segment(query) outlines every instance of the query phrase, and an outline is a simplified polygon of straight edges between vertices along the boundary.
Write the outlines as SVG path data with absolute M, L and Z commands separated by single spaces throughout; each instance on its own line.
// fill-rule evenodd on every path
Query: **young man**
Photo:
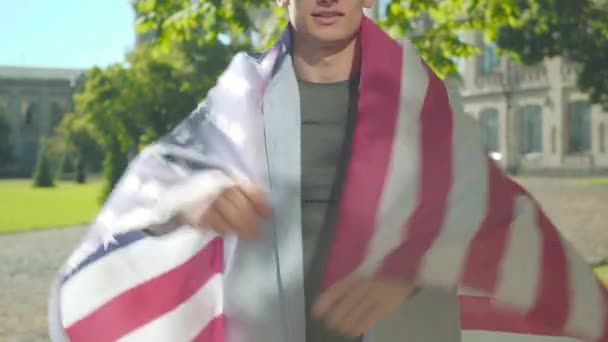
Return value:
M 532 198 L 488 160 L 473 120 L 452 110 L 445 87 L 416 54 L 411 43 L 398 44 L 363 16 L 363 8 L 373 6 L 373 0 L 280 0 L 280 5 L 288 7 L 291 24 L 280 41 L 260 59 L 238 54 L 207 98 L 176 130 L 138 156 L 112 194 L 81 246 L 72 254 L 53 289 L 50 308 L 51 334 L 54 340 L 89 341 L 328 342 L 349 341 L 382 342 L 460 342 L 460 325 L 480 329 L 479 317 L 494 317 L 491 326 L 524 321 L 529 329 L 598 340 L 608 339 L 608 295 L 569 245 L 565 243 Z M 474 290 L 478 297 L 466 302 L 461 318 L 456 290 Z M 505 306 L 508 314 L 489 316 Z
M 331 342 L 361 340 L 356 337 L 368 332 L 371 327 L 400 307 L 412 291 L 412 284 L 398 279 L 379 278 L 345 284 L 318 297 L 316 292 L 325 261 L 324 256 L 331 236 L 338 199 L 350 142 L 349 122 L 357 115 L 360 61 L 357 49 L 357 39 L 363 16 L 363 8 L 372 8 L 374 0 L 339 1 L 333 0 L 278 0 L 280 5 L 288 8 L 293 37 L 292 61 L 299 88 L 301 125 L 301 195 L 305 293 L 307 312 L 307 342 Z M 189 221 L 188 224 L 209 228 L 220 234 L 235 234 L 244 238 L 259 236 L 258 216 L 267 217 L 270 206 L 261 189 L 237 185 L 224 191 L 198 221 Z M 428 321 L 425 326 L 436 332 L 440 341 L 449 341 L 446 334 L 437 333 L 444 325 L 452 329 L 452 341 L 459 340 L 458 317 L 454 299 L 439 293 L 436 297 L 447 297 L 447 302 L 442 305 L 426 303 L 435 306 L 431 311 L 442 312 L 438 317 L 448 317 L 453 322 L 436 325 Z M 412 336 L 423 335 L 418 328 L 411 332 L 408 341 L 413 341 Z M 429 341 L 431 333 L 419 341 Z M 285 111 L 286 117 L 295 114 Z

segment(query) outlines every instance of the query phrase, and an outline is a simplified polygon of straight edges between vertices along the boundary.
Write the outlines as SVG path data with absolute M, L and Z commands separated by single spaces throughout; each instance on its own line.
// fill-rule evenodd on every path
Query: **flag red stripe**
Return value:
M 86 317 L 67 328 L 66 332 L 72 342 L 84 341 L 89 342 L 114 341 L 130 332 L 170 311 L 188 299 L 198 290 L 214 275 L 222 272 L 223 262 L 222 241 L 219 237 L 211 241 L 199 252 L 186 262 L 170 271 L 129 290 L 110 301 Z
M 380 273 L 393 275 L 398 274 L 410 278 L 416 275 L 421 259 L 441 232 L 447 211 L 449 194 L 453 180 L 453 119 L 446 89 L 442 81 L 428 69 L 429 83 L 420 118 L 421 163 L 420 168 L 420 188 L 418 204 L 410 219 L 405 225 L 404 234 L 404 242 L 394 251 L 387 256 Z
M 225 315 L 220 315 L 209 322 L 193 340 L 193 342 L 225 342 Z
M 392 140 L 386 141 L 395 137 L 395 129 L 399 113 L 402 67 L 402 47 L 386 35 L 382 30 L 365 18 L 361 30 L 361 39 L 367 43 L 363 46 L 362 57 L 360 95 L 355 128 L 353 136 L 352 151 L 346 175 L 344 187 L 340 204 L 334 238 L 328 261 L 324 282 L 326 287 L 354 271 L 362 261 L 367 251 L 367 246 L 374 232 L 376 218 L 391 157 Z
M 464 330 L 475 330 L 505 332 L 523 334 L 549 336 L 561 336 L 561 330 L 536 324 L 523 315 L 503 309 L 498 309 L 494 306 L 489 298 L 485 297 L 467 296 L 459 295 L 461 327 Z
M 526 191 L 515 182 L 503 175 L 493 162 L 489 162 L 490 178 L 489 204 L 488 212 L 478 233 L 471 243 L 462 282 L 464 287 L 485 291 L 490 294 L 495 292 L 499 279 L 499 272 L 514 216 L 514 203 L 517 195 L 528 196 L 532 199 Z M 536 303 L 531 311 L 526 317 L 533 322 L 537 322 L 545 326 L 550 325 L 555 331 L 562 331 L 568 317 L 570 295 L 566 256 L 558 233 L 541 210 L 537 209 L 538 220 L 536 226 L 529 229 L 538 229 L 542 239 L 542 264 Z
M 603 332 L 602 337 L 599 341 L 608 341 L 608 289 L 606 285 L 604 285 L 598 278 L 598 286 L 600 287 L 602 294 L 602 301 L 604 309 L 604 313 Z
M 570 286 L 570 279 L 567 257 L 558 231 L 551 223 L 547 217 L 537 205 L 538 227 L 542 237 L 542 268 L 536 303 L 529 315 L 531 319 L 547 322 L 556 328 L 563 330 L 569 316 L 571 295 Z
M 493 293 L 497 287 L 498 273 L 508 238 L 512 221 L 516 194 L 508 188 L 507 180 L 493 160 L 487 159 L 488 173 L 488 207 L 486 215 L 477 233 L 469 245 L 468 254 L 463 273 L 462 286 Z

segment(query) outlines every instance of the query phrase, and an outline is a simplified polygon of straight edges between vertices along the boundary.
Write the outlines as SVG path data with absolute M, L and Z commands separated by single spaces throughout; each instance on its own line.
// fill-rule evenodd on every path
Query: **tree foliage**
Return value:
M 409 36 L 431 67 L 443 77 L 458 71 L 456 59 L 469 57 L 480 52 L 478 48 L 462 40 L 462 33 L 473 31 L 482 32 L 487 41 L 496 41 L 500 49 L 516 59 L 528 64 L 537 63 L 548 57 L 565 56 L 580 66 L 579 85 L 583 90 L 590 93 L 592 102 L 608 106 L 608 1 L 602 0 L 392 0 L 380 12 L 387 14 L 379 23 L 394 37 Z M 193 39 L 209 43 L 217 39 L 219 31 L 225 34 L 233 41 L 243 42 L 244 32 L 254 31 L 260 34 L 262 43 L 266 46 L 275 39 L 285 23 L 284 13 L 272 1 L 264 0 L 221 1 L 205 0 L 191 2 L 139 0 L 134 2 L 142 15 L 138 28 L 143 32 L 154 31 L 160 44 L 170 41 Z M 248 18 L 247 13 L 259 14 L 263 17 L 273 13 L 276 19 L 269 21 L 274 25 L 261 25 L 267 21 Z
M 54 178 L 54 174 L 53 167 L 50 154 L 44 144 L 41 144 L 37 156 L 37 160 L 33 177 L 33 182 L 35 187 L 52 187 L 55 185 Z
M 137 30 L 141 33 L 151 34 L 163 47 L 171 46 L 176 42 L 182 42 L 193 43 L 199 47 L 216 47 L 220 37 L 227 39 L 233 44 L 244 45 L 250 44 L 251 32 L 261 33 L 263 40 L 273 39 L 280 30 L 280 25 L 262 27 L 266 20 L 269 13 L 268 8 L 276 2 L 264 0 L 212 0 L 192 1 L 170 0 L 166 1 L 146 0 L 134 0 L 133 4 L 138 16 Z M 276 18 L 280 18 L 283 11 L 277 7 L 273 7 L 270 13 L 276 14 Z
M 209 53 L 203 54 L 193 47 L 198 43 L 190 42 L 180 42 L 170 49 L 147 43 L 141 45 L 129 55 L 127 65 L 114 65 L 104 69 L 97 68 L 90 70 L 87 74 L 83 90 L 74 96 L 75 104 L 74 113 L 66 116 L 61 126 L 65 136 L 70 138 L 77 150 L 88 144 L 91 149 L 95 146 L 89 137 L 95 137 L 95 143 L 100 145 L 105 153 L 104 178 L 108 184 L 104 187 L 106 196 L 111 189 L 126 166 L 128 153 L 132 150 L 138 150 L 164 135 L 186 116 L 194 108 L 214 83 L 219 73 L 225 65 L 229 56 L 234 52 L 230 46 L 211 46 Z M 79 152 L 84 156 L 86 151 Z
M 523 15 L 518 25 L 501 28 L 498 37 L 498 43 L 502 48 L 515 52 L 525 64 L 531 64 L 538 63 L 548 57 L 562 56 L 579 66 L 578 85 L 581 90 L 590 94 L 591 102 L 602 104 L 608 111 L 608 1 L 602 0 L 538 0 L 538 4 L 532 5 L 526 1 L 520 0 Z
M 590 93 L 591 102 L 601 104 L 608 109 L 608 1 L 600 0 L 392 0 L 388 9 L 388 17 L 382 24 L 394 35 L 410 35 L 421 52 L 434 69 L 444 76 L 456 70 L 453 57 L 467 57 L 479 50 L 458 38 L 460 33 L 474 30 L 482 32 L 487 40 L 496 42 L 498 47 L 509 56 L 526 64 L 537 64 L 548 58 L 562 56 L 579 67 L 578 84 L 582 91 Z M 422 23 L 427 25 L 421 33 L 417 31 Z
M 74 162 L 78 165 L 82 165 L 82 170 L 88 169 L 99 170 L 103 156 L 103 151 L 96 138 L 98 133 L 95 125 L 84 115 L 80 113 L 73 112 L 65 115 L 57 129 L 57 137 L 62 143 L 64 151 L 68 156 L 62 166 L 68 163 Z
M 37 164 L 35 165 L 34 174 L 37 173 L 38 164 L 43 153 L 46 159 L 45 163 L 47 163 L 51 173 L 51 177 L 54 179 L 60 178 L 63 174 L 63 166 L 66 154 L 66 150 L 64 142 L 54 137 L 41 137 L 39 140 L 39 146 L 37 154 Z
M 408 36 L 419 50 L 423 58 L 442 76 L 446 76 L 457 71 L 456 58 L 465 58 L 479 52 L 478 48 L 463 40 L 462 35 L 467 32 L 476 31 L 481 32 L 487 40 L 491 41 L 495 39 L 501 27 L 515 25 L 521 12 L 516 0 L 391 0 L 386 11 L 386 17 L 380 24 L 394 37 Z

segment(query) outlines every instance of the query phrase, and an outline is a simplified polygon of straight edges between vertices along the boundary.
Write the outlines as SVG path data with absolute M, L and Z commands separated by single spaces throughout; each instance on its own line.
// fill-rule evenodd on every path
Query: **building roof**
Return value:
M 48 80 L 74 80 L 80 76 L 84 71 L 84 70 L 77 69 L 47 68 L 33 67 L 0 66 L 0 79 L 25 79 Z

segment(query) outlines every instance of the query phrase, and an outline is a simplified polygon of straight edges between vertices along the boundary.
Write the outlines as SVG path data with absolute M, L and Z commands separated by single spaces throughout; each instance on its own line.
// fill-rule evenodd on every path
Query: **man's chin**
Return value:
M 354 39 L 354 36 L 350 35 L 346 35 L 340 32 L 332 32 L 329 30 L 323 30 L 323 32 L 311 32 L 309 37 L 318 42 L 319 46 L 326 47 L 338 47 L 346 45 Z

